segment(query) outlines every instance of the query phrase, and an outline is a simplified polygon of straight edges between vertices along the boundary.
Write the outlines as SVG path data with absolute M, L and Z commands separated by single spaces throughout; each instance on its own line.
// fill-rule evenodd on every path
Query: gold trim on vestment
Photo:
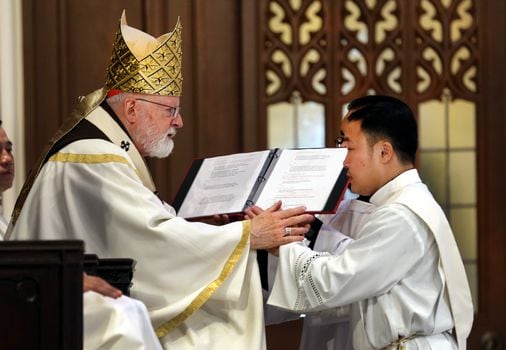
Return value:
M 243 254 L 248 242 L 249 238 L 251 223 L 248 219 L 247 221 L 243 221 L 243 230 L 241 239 L 225 264 L 221 272 L 219 277 L 202 290 L 199 294 L 191 303 L 188 307 L 175 317 L 156 328 L 156 333 L 159 338 L 163 338 L 165 336 L 182 323 L 186 319 L 203 305 L 223 283 L 229 275 Z
M 139 177 L 138 172 L 126 158 L 115 154 L 84 154 L 62 153 L 57 153 L 48 159 L 48 161 L 59 162 L 69 162 L 76 163 L 93 164 L 112 163 L 116 163 L 125 164 L 134 170 Z
M 127 165 L 133 169 L 133 168 L 129 161 L 124 157 L 114 154 L 85 154 L 63 153 L 60 152 L 50 157 L 48 161 L 59 162 L 63 162 L 84 163 L 88 164 L 111 163 L 121 163 Z

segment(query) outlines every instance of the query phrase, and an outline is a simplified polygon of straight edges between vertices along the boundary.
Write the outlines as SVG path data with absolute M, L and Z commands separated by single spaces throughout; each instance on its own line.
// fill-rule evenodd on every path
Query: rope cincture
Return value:
M 399 338 L 400 339 L 394 341 L 388 345 L 381 349 L 382 350 L 405 350 L 405 346 L 404 344 L 422 335 L 416 333 L 412 335 L 407 337 Z

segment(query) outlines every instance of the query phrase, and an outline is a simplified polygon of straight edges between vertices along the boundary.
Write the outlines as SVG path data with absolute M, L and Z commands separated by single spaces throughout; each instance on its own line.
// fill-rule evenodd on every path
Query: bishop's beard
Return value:
M 176 130 L 171 127 L 167 132 L 160 132 L 155 124 L 149 121 L 148 121 L 132 135 L 136 141 L 144 150 L 143 155 L 146 156 L 160 158 L 164 158 L 170 155 L 174 147 L 174 142 L 168 135 L 176 135 Z

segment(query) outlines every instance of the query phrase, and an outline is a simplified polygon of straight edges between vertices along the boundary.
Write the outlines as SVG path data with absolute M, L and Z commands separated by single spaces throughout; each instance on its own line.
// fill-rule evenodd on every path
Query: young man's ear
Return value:
M 394 152 L 393 147 L 391 143 L 387 141 L 383 141 L 380 146 L 381 148 L 380 150 L 381 154 L 381 158 L 382 162 L 387 162 L 391 160 L 394 155 Z

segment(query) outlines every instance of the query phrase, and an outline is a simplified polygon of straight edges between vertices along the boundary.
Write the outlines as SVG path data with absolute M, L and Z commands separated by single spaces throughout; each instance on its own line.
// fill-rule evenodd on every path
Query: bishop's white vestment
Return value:
M 470 332 L 473 316 L 471 296 L 461 260 L 451 231 L 444 215 L 414 169 L 403 173 L 385 185 L 369 199 L 376 207 L 356 236 L 340 255 L 315 252 L 298 243 L 280 247 L 279 263 L 275 282 L 268 303 L 280 307 L 303 312 L 325 310 L 351 304 L 351 322 L 354 350 L 395 349 L 400 339 L 406 350 L 421 349 L 458 349 L 452 330 L 456 328 L 460 349 L 465 349 L 465 340 Z
M 56 152 L 48 153 L 45 163 L 41 163 L 32 186 L 25 189 L 26 199 L 16 220 L 11 221 L 10 233 L 11 239 L 84 239 L 87 253 L 93 253 L 102 258 L 132 258 L 137 261 L 131 296 L 143 302 L 148 309 L 152 323 L 164 347 L 172 349 L 265 349 L 265 338 L 261 289 L 255 251 L 250 251 L 249 221 L 237 222 L 222 226 L 192 223 L 176 216 L 173 208 L 162 202 L 154 192 L 154 187 L 145 163 L 129 137 L 114 118 L 112 110 L 103 102 L 104 90 L 100 90 L 87 96 L 72 128 L 54 144 L 61 147 Z

